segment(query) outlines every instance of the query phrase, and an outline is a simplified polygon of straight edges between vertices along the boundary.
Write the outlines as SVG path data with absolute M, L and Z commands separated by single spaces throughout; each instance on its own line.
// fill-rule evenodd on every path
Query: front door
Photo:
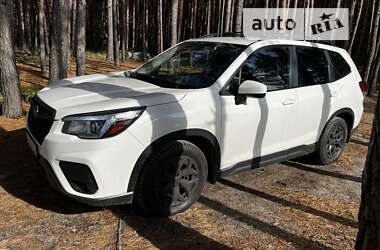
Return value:
M 290 49 L 287 47 L 273 46 L 267 46 L 259 49 L 252 53 L 235 76 L 230 82 L 227 90 L 230 94 L 222 95 L 222 143 L 221 147 L 222 153 L 222 169 L 226 169 L 240 164 L 249 163 L 252 159 L 259 160 L 261 157 L 284 151 L 288 148 L 287 143 L 288 137 L 287 133 L 290 122 L 295 114 L 297 103 L 297 96 L 295 90 L 291 88 L 290 59 Z M 262 98 L 237 96 L 237 92 L 238 86 L 245 80 L 253 80 L 266 84 L 268 89 L 266 96 Z

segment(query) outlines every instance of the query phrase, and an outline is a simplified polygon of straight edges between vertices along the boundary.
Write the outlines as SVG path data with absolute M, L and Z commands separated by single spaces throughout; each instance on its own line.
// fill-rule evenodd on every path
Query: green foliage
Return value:
M 86 57 L 90 58 L 88 59 L 102 60 L 106 60 L 106 53 L 103 51 L 86 51 Z
M 42 89 L 42 86 L 38 85 L 30 85 L 26 86 L 21 86 L 21 94 L 25 101 L 26 101 L 30 98 L 28 97 L 33 97 L 36 93 Z

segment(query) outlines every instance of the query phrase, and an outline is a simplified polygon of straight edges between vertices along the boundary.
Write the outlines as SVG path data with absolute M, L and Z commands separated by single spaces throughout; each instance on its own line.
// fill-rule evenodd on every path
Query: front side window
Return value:
M 316 48 L 308 47 L 297 47 L 296 50 L 297 59 L 298 67 L 298 84 L 300 87 L 305 86 L 310 86 L 315 85 L 324 84 L 329 82 L 329 65 L 324 50 Z
M 351 73 L 351 69 L 347 62 L 346 61 L 339 53 L 331 51 L 329 51 L 329 55 L 331 62 L 333 66 L 333 81 L 336 81 L 346 76 Z
M 244 50 L 247 46 L 223 43 L 207 42 L 185 42 L 161 54 L 141 67 L 133 73 L 131 77 L 141 80 L 166 88 L 198 89 L 208 87 L 214 83 L 230 65 Z
M 280 90 L 289 88 L 290 64 L 290 57 L 288 48 L 279 47 L 266 47 L 259 49 L 249 56 L 246 62 L 243 66 L 241 70 L 241 82 L 248 80 L 252 80 L 260 82 L 267 85 L 268 91 Z

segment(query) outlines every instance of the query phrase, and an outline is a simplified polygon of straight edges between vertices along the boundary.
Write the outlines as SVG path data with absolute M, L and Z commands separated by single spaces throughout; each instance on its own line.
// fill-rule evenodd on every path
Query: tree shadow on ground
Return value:
M 202 196 L 199 202 L 204 205 L 214 210 L 239 221 L 240 222 L 253 227 L 258 230 L 290 243 L 298 249 L 326 249 L 327 247 L 319 243 L 287 231 L 281 228 L 271 224 L 265 222 L 232 208 L 226 206 L 220 202 L 206 197 Z
M 352 143 L 368 147 L 369 145 L 369 140 L 364 139 L 360 138 L 351 138 L 350 141 L 350 143 Z
M 84 205 L 66 197 L 60 193 L 51 188 L 43 172 L 36 161 L 25 140 L 25 129 L 21 129 L 9 132 L 0 127 L 0 157 L 2 160 L 0 164 L 0 185 L 7 193 L 32 205 L 39 208 L 61 214 L 81 214 L 100 210 L 103 208 L 95 208 Z M 134 205 L 127 205 L 122 207 L 110 207 L 111 211 L 119 218 L 123 220 L 127 225 L 137 232 L 138 235 L 148 240 L 156 247 L 162 249 L 173 249 L 194 247 L 196 249 L 231 249 L 231 248 L 202 234 L 195 230 L 169 218 L 151 218 L 143 216 L 136 212 Z
M 333 177 L 345 180 L 353 181 L 354 182 L 361 183 L 361 177 L 354 176 L 340 173 L 339 172 L 335 172 L 329 171 L 319 168 L 308 166 L 304 164 L 298 162 L 292 161 L 288 161 L 280 163 L 285 166 L 290 167 L 304 171 L 310 172 L 322 175 Z
M 278 204 L 305 212 L 319 217 L 324 218 L 333 222 L 337 222 L 344 225 L 351 227 L 357 228 L 357 222 L 350 219 L 345 218 L 341 216 L 333 214 L 323 211 L 317 209 L 300 203 L 296 203 L 274 195 L 261 191 L 248 187 L 242 185 L 238 183 L 231 181 L 227 179 L 222 178 L 218 180 L 222 184 L 236 189 L 256 196 Z
M 215 240 L 204 235 L 192 228 L 178 222 L 171 218 L 154 218 L 142 216 L 135 212 L 136 209 L 132 209 L 132 204 L 123 208 L 119 207 L 112 209 L 113 213 L 123 221 L 128 226 L 134 230 L 137 234 L 150 242 L 159 249 L 233 249 Z M 121 234 L 125 234 L 124 230 Z
M 34 157 L 26 142 L 25 135 L 25 129 L 21 129 L 8 132 L 1 128 L 0 147 L 0 186 L 11 195 L 28 203 L 40 208 L 63 214 L 78 214 L 98 210 L 95 208 L 89 207 L 76 202 L 62 195 L 51 188 L 43 172 Z

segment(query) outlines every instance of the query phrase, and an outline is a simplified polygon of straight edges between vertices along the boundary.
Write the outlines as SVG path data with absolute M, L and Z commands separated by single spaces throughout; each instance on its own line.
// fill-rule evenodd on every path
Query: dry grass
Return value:
M 118 246 L 122 249 L 273 249 L 353 249 L 357 228 L 357 215 L 360 199 L 360 188 L 361 174 L 367 149 L 366 145 L 355 142 L 348 144 L 342 159 L 326 167 L 311 164 L 308 159 L 299 159 L 295 161 L 276 164 L 246 172 L 222 180 L 215 185 L 208 185 L 200 201 L 184 213 L 164 219 L 145 218 L 139 215 L 132 206 L 115 207 L 106 209 L 95 209 L 84 206 L 64 197 L 50 188 L 34 159 L 25 142 L 24 133 L 24 119 L 11 120 L 0 117 L 0 249 L 53 249 L 57 248 L 84 249 L 114 249 Z M 22 88 L 30 89 L 46 86 L 48 80 L 39 73 L 38 66 L 26 59 L 17 64 L 21 72 Z M 118 67 L 105 63 L 103 55 L 88 55 L 88 73 L 124 70 L 137 66 L 137 62 L 127 62 Z M 366 99 L 366 110 L 356 136 L 368 139 L 371 128 L 373 103 L 373 99 Z

